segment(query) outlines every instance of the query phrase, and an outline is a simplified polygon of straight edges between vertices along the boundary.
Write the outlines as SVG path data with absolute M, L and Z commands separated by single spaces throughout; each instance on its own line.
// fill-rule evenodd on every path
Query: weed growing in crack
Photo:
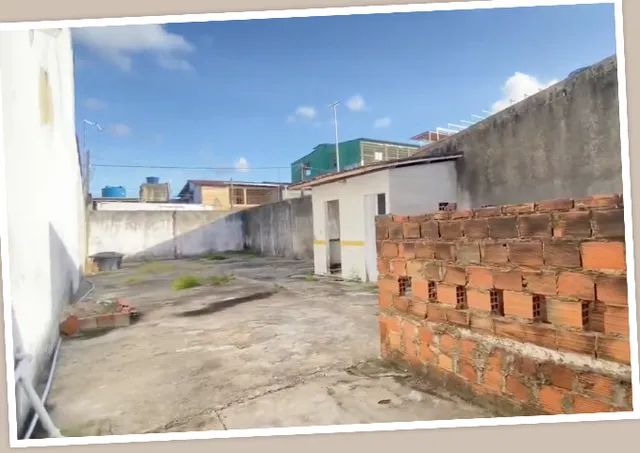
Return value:
M 213 254 L 209 254 L 204 257 L 206 260 L 215 261 L 219 261 L 228 259 L 228 257 L 222 254 L 218 254 L 212 253 Z
M 198 277 L 186 275 L 188 276 L 181 276 L 177 278 L 173 281 L 172 286 L 174 290 L 181 290 L 201 286 L 202 284 L 201 280 Z
M 141 265 L 136 269 L 137 273 L 144 274 L 156 274 L 165 272 L 169 272 L 174 270 L 176 266 L 172 264 L 163 262 L 148 262 Z
M 223 275 L 221 276 L 216 275 L 209 277 L 206 281 L 209 285 L 216 286 L 224 285 L 229 283 L 235 279 L 236 278 L 232 275 Z
M 318 278 L 312 273 L 308 273 L 310 274 L 305 275 L 304 279 L 307 281 L 311 282 L 314 281 L 318 281 Z

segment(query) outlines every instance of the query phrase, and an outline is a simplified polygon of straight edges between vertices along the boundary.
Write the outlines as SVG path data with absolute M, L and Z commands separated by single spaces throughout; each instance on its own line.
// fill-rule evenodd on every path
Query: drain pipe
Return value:
M 49 373 L 45 388 L 42 395 L 38 400 L 42 402 L 43 408 L 46 403 L 53 379 L 57 362 L 60 347 L 63 338 L 59 337 L 55 348 Z M 39 418 L 42 420 L 42 424 L 49 433 L 52 434 L 50 428 L 56 429 L 46 411 L 44 413 L 45 417 L 43 418 L 41 413 L 34 407 L 35 411 L 28 428 L 24 436 L 25 439 L 29 439 L 32 435 Z M 95 285 L 91 282 L 87 280 L 90 286 L 86 293 L 77 300 L 76 303 L 80 302 L 90 295 L 95 289 Z M 30 390 L 34 390 L 32 386 Z M 62 437 L 60 435 L 54 437 Z M 48 428 L 47 425 L 51 425 Z
M 50 371 L 48 377 L 46 385 L 41 398 L 40 399 L 42 402 L 43 406 L 45 405 L 50 389 L 52 383 L 53 377 L 57 362 L 58 355 L 62 339 L 60 337 L 57 342 L 53 357 Z M 40 415 L 37 410 L 33 416 L 27 431 L 24 436 L 25 439 L 30 439 L 33 432 L 38 421 Z
M 26 377 L 28 364 L 31 360 L 31 356 L 24 351 L 21 337 L 17 331 L 17 323 L 15 323 L 15 314 L 12 312 L 16 335 L 14 335 L 14 360 L 18 362 L 15 366 L 15 376 L 16 384 L 20 386 L 25 392 L 30 403 L 35 412 L 39 415 L 42 424 L 51 437 L 63 437 L 49 416 L 43 403 L 37 394 L 30 379 Z

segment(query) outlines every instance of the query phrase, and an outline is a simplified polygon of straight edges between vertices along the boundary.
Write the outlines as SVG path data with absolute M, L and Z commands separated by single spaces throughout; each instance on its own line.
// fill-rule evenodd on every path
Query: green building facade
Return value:
M 348 170 L 356 167 L 381 161 L 392 160 L 409 157 L 420 148 L 416 145 L 363 138 L 360 138 L 339 143 L 340 170 Z M 296 183 L 314 178 L 321 175 L 337 171 L 337 161 L 335 149 L 335 144 L 324 143 L 316 146 L 312 152 L 297 160 L 291 164 L 291 183 Z

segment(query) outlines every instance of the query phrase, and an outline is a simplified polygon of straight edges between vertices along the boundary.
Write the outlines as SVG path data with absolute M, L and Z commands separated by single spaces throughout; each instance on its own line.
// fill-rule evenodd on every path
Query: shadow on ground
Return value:
M 143 314 L 136 324 L 87 339 L 64 341 L 50 398 L 53 418 L 69 436 L 91 435 L 386 422 L 481 417 L 489 415 L 483 410 L 446 395 L 435 395 L 415 388 L 403 371 L 386 367 L 378 361 L 377 295 L 370 285 L 311 277 L 311 262 L 261 257 L 239 253 L 222 258 L 181 260 L 126 265 L 122 270 L 96 276 L 93 304 L 98 298 L 125 297 Z M 178 291 L 172 289 L 172 281 L 185 274 L 205 282 L 216 276 L 234 276 L 217 285 L 206 284 Z

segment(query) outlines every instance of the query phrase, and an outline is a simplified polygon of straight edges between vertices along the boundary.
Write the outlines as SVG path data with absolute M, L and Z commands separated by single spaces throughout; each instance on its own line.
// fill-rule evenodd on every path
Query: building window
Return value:
M 245 201 L 245 196 L 244 189 L 240 188 L 234 188 L 232 194 L 233 204 L 238 205 L 242 205 L 246 204 Z
M 383 193 L 377 195 L 377 214 L 380 215 L 386 215 L 386 195 Z
M 375 152 L 374 155 L 374 159 L 377 161 L 382 161 L 383 159 L 383 153 L 381 152 Z
M 303 164 L 302 165 L 302 172 L 303 178 L 311 175 L 311 169 L 310 164 L 311 163 L 307 162 Z

